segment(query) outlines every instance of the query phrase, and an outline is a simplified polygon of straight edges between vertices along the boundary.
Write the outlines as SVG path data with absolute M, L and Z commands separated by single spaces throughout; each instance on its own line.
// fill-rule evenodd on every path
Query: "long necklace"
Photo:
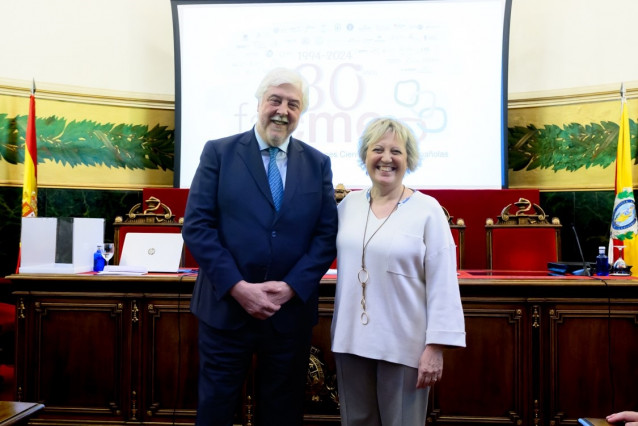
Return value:
M 405 186 L 404 184 L 402 192 L 396 204 L 390 213 L 377 229 L 372 234 L 366 242 L 366 237 L 372 202 L 372 196 L 370 195 L 369 207 L 366 220 L 362 244 L 362 251 L 361 268 L 358 274 L 358 279 L 360 283 L 362 291 L 362 298 L 361 300 L 362 312 L 360 316 L 360 320 L 363 325 L 367 325 L 369 322 L 369 317 L 366 308 L 366 286 L 369 278 L 369 274 L 366 268 L 365 257 L 367 247 L 371 240 L 383 226 L 397 209 L 405 192 Z

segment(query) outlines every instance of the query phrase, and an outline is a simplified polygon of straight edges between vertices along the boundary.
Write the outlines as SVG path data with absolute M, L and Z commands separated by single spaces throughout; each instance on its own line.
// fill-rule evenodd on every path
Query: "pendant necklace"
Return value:
M 372 196 L 370 195 L 369 207 L 366 220 L 362 244 L 362 251 L 361 268 L 358 274 L 358 280 L 361 286 L 362 292 L 361 307 L 362 305 L 362 312 L 360 316 L 360 320 L 363 325 L 367 325 L 369 321 L 369 317 L 366 308 L 366 294 L 365 292 L 367 283 L 369 278 L 369 274 L 366 268 L 365 257 L 367 247 L 371 240 L 383 226 L 397 209 L 405 192 L 405 185 L 403 185 L 403 190 L 396 204 L 390 213 L 377 229 L 374 231 L 366 243 L 366 237 L 372 202 Z

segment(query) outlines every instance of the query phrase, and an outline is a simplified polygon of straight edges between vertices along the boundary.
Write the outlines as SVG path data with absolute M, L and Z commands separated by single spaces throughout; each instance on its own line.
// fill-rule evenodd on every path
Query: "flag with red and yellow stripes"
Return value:
M 23 196 L 22 194 L 22 217 L 32 217 L 37 216 L 37 150 L 35 106 L 35 97 L 33 89 L 30 96 L 29 109 L 25 140 L 24 165 Z

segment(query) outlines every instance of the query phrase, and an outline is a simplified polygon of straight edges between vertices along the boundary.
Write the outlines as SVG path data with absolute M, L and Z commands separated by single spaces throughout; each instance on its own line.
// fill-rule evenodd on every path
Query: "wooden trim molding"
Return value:
M 36 83 L 36 91 L 38 99 L 44 99 L 58 101 L 135 108 L 174 110 L 175 106 L 174 94 L 156 94 L 129 92 L 122 92 L 93 88 L 85 88 L 73 86 L 49 84 L 40 84 Z M 4 79 L 0 79 L 0 95 L 5 95 L 23 97 L 29 97 L 32 82 L 22 82 Z
M 515 109 L 535 107 L 541 107 L 587 103 L 617 101 L 620 99 L 620 87 L 621 81 L 617 84 L 576 88 L 532 92 L 514 93 L 508 93 L 508 109 Z M 626 95 L 627 99 L 638 98 L 638 82 L 625 82 Z

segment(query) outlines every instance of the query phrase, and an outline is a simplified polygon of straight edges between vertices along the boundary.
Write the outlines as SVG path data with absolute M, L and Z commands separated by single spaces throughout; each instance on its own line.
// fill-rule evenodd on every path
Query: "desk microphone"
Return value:
M 583 264 L 583 269 L 579 270 L 576 270 L 571 273 L 574 275 L 578 275 L 582 276 L 584 276 L 582 275 L 591 276 L 590 268 L 585 260 L 581 244 L 580 243 L 578 235 L 574 224 L 573 223 L 571 224 L 575 237 L 576 241 Z

